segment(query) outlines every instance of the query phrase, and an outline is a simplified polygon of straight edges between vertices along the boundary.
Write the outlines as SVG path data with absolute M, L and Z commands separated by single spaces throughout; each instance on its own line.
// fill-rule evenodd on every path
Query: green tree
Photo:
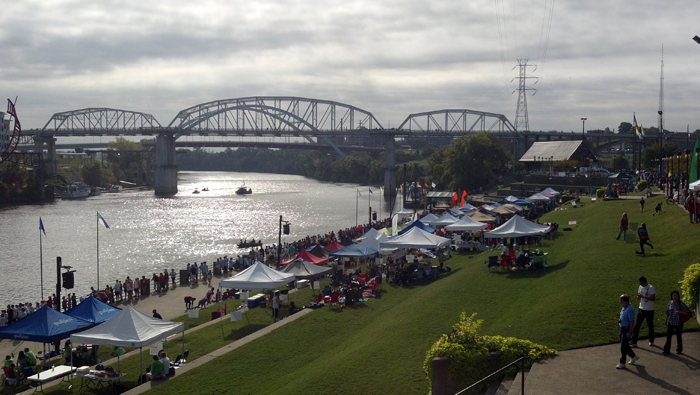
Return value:
M 445 148 L 441 166 L 436 166 L 437 159 L 429 163 L 430 175 L 432 179 L 437 180 L 454 190 L 461 189 L 472 189 L 485 186 L 499 174 L 505 171 L 511 157 L 509 152 L 502 146 L 495 136 L 484 133 L 479 133 L 474 135 L 464 136 L 455 140 L 451 147 Z
M 84 182 L 92 186 L 105 186 L 105 180 L 103 176 L 100 162 L 96 161 L 92 161 L 83 165 L 81 169 L 81 176 Z
M 619 154 L 615 156 L 614 156 L 612 160 L 612 168 L 616 170 L 628 169 L 629 167 L 629 162 L 628 158 L 624 155 L 623 154 Z
M 618 133 L 621 134 L 629 134 L 634 132 L 633 130 L 633 126 L 631 123 L 627 122 L 623 122 L 619 125 L 618 129 Z
M 658 165 L 658 161 L 659 157 L 665 157 L 669 156 L 673 154 L 677 151 L 677 146 L 672 143 L 664 143 L 663 146 L 663 151 L 662 153 L 659 144 L 655 144 L 642 152 L 642 160 L 644 167 L 650 168 L 654 168 Z

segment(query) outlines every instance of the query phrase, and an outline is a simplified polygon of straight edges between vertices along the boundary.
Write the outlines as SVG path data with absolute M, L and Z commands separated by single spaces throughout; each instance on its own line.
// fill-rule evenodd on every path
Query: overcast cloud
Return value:
M 532 75 L 539 78 L 536 95 L 527 97 L 531 130 L 580 130 L 582 117 L 587 117 L 587 129 L 615 128 L 623 121 L 631 121 L 633 111 L 644 126 L 657 126 L 661 48 L 664 44 L 665 128 L 681 131 L 700 129 L 700 46 L 690 39 L 700 32 L 700 1 L 560 1 L 547 0 L 401 1 L 395 0 L 209 1 L 24 0 L 4 3 L 0 12 L 0 98 L 19 96 L 18 109 L 24 128 L 42 128 L 53 113 L 89 107 L 107 107 L 151 113 L 165 126 L 181 109 L 213 100 L 262 95 L 290 95 L 338 101 L 371 111 L 384 127 L 399 125 L 408 114 L 453 107 L 501 113 L 514 122 L 517 99 L 516 59 L 528 59 L 537 66 Z

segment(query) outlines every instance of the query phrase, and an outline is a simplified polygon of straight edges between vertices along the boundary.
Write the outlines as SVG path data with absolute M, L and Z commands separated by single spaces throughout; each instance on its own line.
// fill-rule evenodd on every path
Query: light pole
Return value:
M 585 138 L 585 120 L 586 122 L 587 118 L 583 118 L 583 117 L 581 118 L 582 122 L 582 140 L 586 139 Z

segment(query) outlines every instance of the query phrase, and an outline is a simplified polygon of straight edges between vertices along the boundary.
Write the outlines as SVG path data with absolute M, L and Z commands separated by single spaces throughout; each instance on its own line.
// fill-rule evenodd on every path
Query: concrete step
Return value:
M 511 384 L 511 385 L 507 393 L 507 395 L 521 395 L 521 384 L 522 376 L 523 372 L 519 371 Z M 528 370 L 525 370 L 524 374 L 525 376 L 525 380 L 527 381 Z
M 485 393 L 484 395 L 507 395 L 513 382 L 514 378 L 513 376 L 505 376 L 502 381 L 493 383 Z

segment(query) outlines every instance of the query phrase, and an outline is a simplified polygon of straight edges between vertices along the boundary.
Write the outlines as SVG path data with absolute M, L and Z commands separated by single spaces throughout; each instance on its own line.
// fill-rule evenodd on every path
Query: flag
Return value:
M 461 200 L 460 207 L 463 207 L 465 205 L 465 201 L 467 194 L 466 190 L 464 190 L 462 194 Z
M 371 186 L 369 189 L 369 193 L 371 194 L 374 192 L 371 190 Z
M 451 203 L 450 208 L 456 207 L 455 206 L 458 200 L 458 194 L 455 192 L 451 200 Z
M 424 185 L 427 189 L 429 186 L 426 182 Z
M 432 186 L 433 189 L 434 187 L 435 189 L 436 185 L 433 181 Z
M 645 137 L 645 135 L 644 131 L 643 126 L 640 125 L 640 135 L 639 133 L 640 139 L 644 137 Z
M 700 139 L 696 139 L 696 140 L 692 154 L 692 158 L 690 166 L 689 183 L 694 182 L 698 180 L 698 157 L 697 153 L 700 148 Z
M 43 230 L 44 235 L 46 235 L 45 229 L 41 217 L 40 218 L 40 226 L 39 228 L 42 232 Z
M 110 227 L 105 220 L 98 211 L 97 213 L 98 219 L 101 220 L 106 228 L 109 229 Z

